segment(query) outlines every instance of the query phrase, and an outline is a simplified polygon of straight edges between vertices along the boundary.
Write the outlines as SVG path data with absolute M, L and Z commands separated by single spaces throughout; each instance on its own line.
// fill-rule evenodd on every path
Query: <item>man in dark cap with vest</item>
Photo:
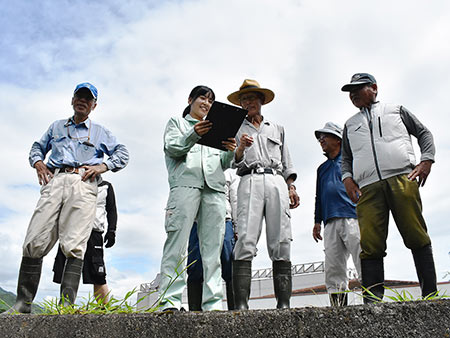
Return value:
M 286 142 L 284 127 L 264 119 L 261 113 L 261 107 L 274 99 L 274 93 L 270 89 L 262 88 L 256 80 L 245 79 L 238 91 L 234 92 L 227 97 L 230 102 L 248 110 L 248 114 L 236 136 L 238 147 L 235 152 L 235 165 L 237 169 L 237 173 L 241 178 L 238 190 L 237 240 L 234 251 L 233 272 L 233 287 L 236 309 L 248 309 L 248 301 L 250 293 L 251 277 L 251 262 L 257 251 L 256 247 L 262 228 L 263 217 L 265 221 L 268 252 L 273 264 L 273 278 L 275 295 L 277 300 L 277 308 L 289 308 L 292 285 L 290 253 L 292 237 L 290 218 L 290 209 L 299 206 L 299 198 L 293 183 L 296 179 L 297 175 L 292 163 Z
M 92 84 L 85 82 L 76 86 L 72 99 L 73 115 L 69 118 L 55 121 L 44 134 L 40 140 L 33 143 L 29 156 L 30 165 L 35 168 L 41 188 L 41 195 L 28 227 L 23 246 L 23 255 L 19 273 L 16 303 L 7 313 L 30 313 L 32 302 L 38 289 L 43 259 L 59 239 L 60 247 L 67 259 L 63 272 L 61 284 L 61 304 L 73 304 L 77 294 L 87 242 L 91 234 L 95 215 L 98 189 L 97 185 L 102 173 L 110 170 L 114 172 L 122 169 L 127 165 L 129 158 L 128 151 L 125 146 L 117 141 L 110 131 L 90 119 L 89 115 L 97 106 L 98 90 Z M 46 164 L 44 161 L 48 152 L 50 154 Z M 109 157 L 104 160 L 104 154 Z
M 358 73 L 353 75 L 350 82 L 342 87 L 342 91 L 349 92 L 350 100 L 360 111 L 347 120 L 343 134 L 342 163 L 342 178 L 347 192 L 352 201 L 357 203 L 357 212 L 361 236 L 361 256 L 362 284 L 364 288 L 364 302 L 368 303 L 384 298 L 384 270 L 383 259 L 386 254 L 386 242 L 388 231 L 389 212 L 391 212 L 405 244 L 412 252 L 423 298 L 436 293 L 436 275 L 431 243 L 423 216 L 419 187 L 424 185 L 434 162 L 435 148 L 432 134 L 414 115 L 401 105 L 380 103 L 377 99 L 378 87 L 373 75 L 366 73 Z M 411 134 L 417 138 L 421 153 L 420 162 L 416 165 L 415 156 L 411 140 Z

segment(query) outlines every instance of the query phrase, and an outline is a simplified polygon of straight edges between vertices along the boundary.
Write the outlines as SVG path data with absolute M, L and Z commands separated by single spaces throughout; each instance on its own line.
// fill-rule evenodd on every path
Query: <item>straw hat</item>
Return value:
M 249 92 L 261 92 L 264 96 L 264 100 L 263 105 L 271 102 L 274 98 L 275 94 L 269 89 L 261 88 L 259 84 L 256 80 L 245 79 L 239 90 L 228 95 L 227 99 L 232 103 L 236 105 L 240 105 L 240 101 L 239 97 L 243 94 Z

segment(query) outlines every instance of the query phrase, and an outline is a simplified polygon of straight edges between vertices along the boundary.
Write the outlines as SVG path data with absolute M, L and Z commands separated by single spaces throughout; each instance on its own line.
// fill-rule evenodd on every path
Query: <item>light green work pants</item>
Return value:
M 418 249 L 431 244 L 424 219 L 422 215 L 422 205 L 417 181 L 410 181 L 406 174 L 395 176 L 366 186 L 361 189 L 362 195 L 357 205 L 357 212 L 361 238 L 361 259 L 379 259 L 386 256 L 386 242 L 388 234 L 389 211 L 391 211 L 398 229 L 403 239 L 405 246 L 410 249 Z
M 161 267 L 161 280 L 158 292 L 164 297 L 161 303 L 161 309 L 173 307 L 180 309 L 182 301 L 182 293 L 186 285 L 186 275 L 185 270 L 187 259 L 187 250 L 189 235 L 195 219 L 197 221 L 199 244 L 203 267 L 203 274 L 204 280 L 203 284 L 202 307 L 203 311 L 222 310 L 222 301 L 223 295 L 220 256 L 222 248 L 225 230 L 225 194 L 211 189 L 206 186 L 202 189 L 187 187 L 176 187 L 171 189 L 166 210 L 165 228 L 167 236 L 164 246 Z

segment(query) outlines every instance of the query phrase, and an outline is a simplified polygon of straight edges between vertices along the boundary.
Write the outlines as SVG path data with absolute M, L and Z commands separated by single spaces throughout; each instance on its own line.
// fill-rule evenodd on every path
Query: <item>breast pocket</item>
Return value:
M 87 163 L 96 156 L 96 149 L 94 145 L 85 143 L 77 143 L 76 148 L 76 158 L 78 162 L 83 163 Z
M 275 159 L 279 161 L 281 161 L 282 144 L 281 140 L 278 139 L 273 137 L 267 137 L 267 147 L 268 155 L 269 155 L 271 159 Z

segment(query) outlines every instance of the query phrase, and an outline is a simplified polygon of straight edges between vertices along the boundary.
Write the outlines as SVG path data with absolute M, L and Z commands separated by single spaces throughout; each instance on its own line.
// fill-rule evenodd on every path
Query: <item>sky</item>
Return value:
M 28 224 L 39 197 L 39 186 L 35 171 L 28 163 L 28 154 L 32 143 L 40 138 L 54 120 L 70 117 L 73 113 L 70 102 L 75 85 L 88 80 L 99 89 L 98 105 L 91 118 L 107 127 L 130 150 L 130 163 L 124 170 L 116 173 L 107 172 L 103 177 L 115 186 L 119 215 L 116 246 L 105 250 L 108 282 L 114 296 L 120 297 L 142 283 L 151 282 L 158 272 L 165 238 L 164 225 L 164 210 L 169 190 L 164 160 L 162 139 L 165 125 L 170 117 L 180 115 L 186 106 L 189 93 L 194 86 L 204 84 L 214 89 L 218 101 L 225 102 L 228 94 L 237 90 L 245 78 L 256 79 L 262 86 L 275 91 L 275 100 L 261 109 L 265 118 L 285 126 L 287 143 L 295 166 L 299 173 L 296 184 L 302 204 L 292 212 L 292 263 L 299 264 L 324 260 L 323 243 L 315 243 L 312 237 L 316 169 L 325 159 L 313 133 L 329 120 L 341 125 L 357 111 L 341 88 L 357 72 L 369 72 L 377 78 L 380 101 L 402 104 L 420 119 L 433 133 L 437 150 L 435 163 L 425 186 L 421 190 L 424 214 L 433 244 L 438 280 L 448 280 L 450 241 L 448 226 L 450 201 L 447 177 L 450 164 L 450 135 L 445 126 L 450 125 L 450 117 L 446 109 L 450 84 L 450 2 L 442 0 L 428 2 L 413 0 L 386 1 L 324 0 L 176 0 L 163 1 L 133 0 L 86 1 L 46 0 L 36 2 L 19 0 L 11 2 L 2 1 L 0 12 L 2 27 L 0 35 L 0 140 L 3 162 L 0 172 L 0 287 L 15 293 L 23 242 Z M 404 246 L 395 224 L 391 221 L 385 263 L 386 279 L 417 280 L 411 253 Z M 54 250 L 45 259 L 37 300 L 58 296 L 59 286 L 51 282 Z M 252 267 L 266 268 L 271 266 L 263 235 Z M 92 287 L 83 284 L 79 292 L 79 297 L 87 297 Z

